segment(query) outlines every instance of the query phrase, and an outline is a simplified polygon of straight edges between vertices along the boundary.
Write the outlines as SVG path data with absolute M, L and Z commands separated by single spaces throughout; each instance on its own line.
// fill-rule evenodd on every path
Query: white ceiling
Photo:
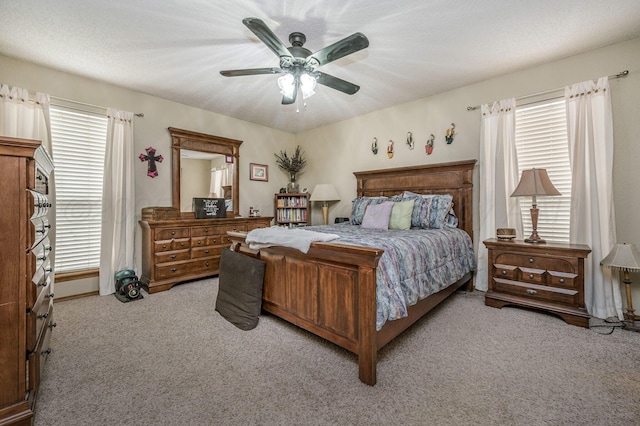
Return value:
M 0 15 L 0 53 L 226 115 L 295 133 L 403 103 L 497 76 L 640 36 L 640 0 L 267 0 L 3 0 Z M 296 106 L 282 106 L 276 74 L 227 78 L 220 75 L 219 70 L 271 67 L 279 66 L 278 58 L 241 23 L 245 17 L 261 18 L 287 46 L 289 33 L 300 30 L 308 37 L 305 47 L 314 52 L 355 32 L 363 32 L 371 42 L 368 48 L 321 67 L 321 71 L 360 85 L 360 91 L 352 97 L 319 84 L 314 96 L 296 114 Z

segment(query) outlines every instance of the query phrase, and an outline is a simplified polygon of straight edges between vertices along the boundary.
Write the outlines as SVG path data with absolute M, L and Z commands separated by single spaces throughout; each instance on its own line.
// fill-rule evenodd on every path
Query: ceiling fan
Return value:
M 294 104 L 299 88 L 305 100 L 314 93 L 314 89 L 317 83 L 327 86 L 350 95 L 355 94 L 360 88 L 359 86 L 328 74 L 316 70 L 316 68 L 368 47 L 369 42 L 364 34 L 357 32 L 337 42 L 314 53 L 303 47 L 307 37 L 302 32 L 292 32 L 288 38 L 292 46 L 287 48 L 269 28 L 263 21 L 257 18 L 245 18 L 242 22 L 264 43 L 279 57 L 280 62 L 279 67 L 219 71 L 224 76 L 229 77 L 264 74 L 284 74 L 277 80 L 283 96 L 282 104 Z

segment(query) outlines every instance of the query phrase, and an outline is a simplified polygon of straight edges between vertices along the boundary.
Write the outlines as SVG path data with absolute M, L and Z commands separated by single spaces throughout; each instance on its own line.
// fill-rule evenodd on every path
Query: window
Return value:
M 103 175 L 107 128 L 107 118 L 103 115 L 67 109 L 59 106 L 51 106 L 51 126 L 53 153 L 55 166 L 56 204 L 56 273 L 76 272 L 99 268 Z
M 543 239 L 561 242 L 569 242 L 569 233 L 571 190 L 571 174 L 568 147 L 566 112 L 565 99 L 554 99 L 516 108 L 515 137 L 519 174 L 524 170 L 534 168 L 545 168 L 551 180 L 562 196 L 536 197 L 540 213 L 537 230 Z M 531 199 L 520 199 L 525 236 L 530 235 L 532 231 L 531 216 L 529 210 L 531 206 Z

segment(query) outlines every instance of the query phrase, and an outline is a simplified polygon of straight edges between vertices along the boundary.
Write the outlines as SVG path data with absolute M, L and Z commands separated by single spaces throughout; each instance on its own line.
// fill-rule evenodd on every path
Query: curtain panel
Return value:
M 496 228 L 515 228 L 518 236 L 523 234 L 520 206 L 518 198 L 509 196 L 515 189 L 519 181 L 517 157 L 515 143 L 515 112 L 516 102 L 515 98 L 494 102 L 490 107 L 487 103 L 481 106 L 482 119 L 481 124 L 480 159 L 479 165 L 480 181 L 480 198 L 479 205 L 480 231 L 478 247 L 478 267 L 475 283 L 476 288 L 484 291 L 488 290 L 487 250 L 481 242 L 487 239 L 496 237 Z
M 597 318 L 616 317 L 623 320 L 621 296 L 618 273 L 600 267 L 600 261 L 609 253 L 616 243 L 616 232 L 613 196 L 613 125 L 610 90 L 607 77 L 602 77 L 596 82 L 589 80 L 565 88 L 569 149 L 572 177 L 571 209 L 570 218 L 570 243 L 588 244 L 593 251 L 585 262 L 585 302 L 588 313 Z
M 107 111 L 108 121 L 103 184 L 101 240 L 100 269 L 99 285 L 100 295 L 107 295 L 115 292 L 115 273 L 124 269 L 135 270 L 135 200 L 133 121 L 133 113 L 121 111 L 109 108 Z

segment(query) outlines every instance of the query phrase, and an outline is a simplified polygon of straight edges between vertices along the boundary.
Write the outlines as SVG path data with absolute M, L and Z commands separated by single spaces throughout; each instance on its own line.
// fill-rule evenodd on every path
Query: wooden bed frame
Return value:
M 420 301 L 408 309 L 409 317 L 386 322 L 380 331 L 376 331 L 376 268 L 383 250 L 365 247 L 340 245 L 328 243 L 313 243 L 308 253 L 304 254 L 296 249 L 284 247 L 271 247 L 257 251 L 250 250 L 244 239 L 245 233 L 230 233 L 233 250 L 257 257 L 266 262 L 262 309 L 336 344 L 357 355 L 360 381 L 375 386 L 376 376 L 377 351 L 462 286 L 471 292 L 473 288 L 472 273 L 466 274 L 463 278 L 447 288 Z M 361 172 L 353 172 L 357 179 L 357 196 L 392 196 L 406 190 L 423 194 L 452 194 L 455 212 L 459 219 L 459 227 L 465 230 L 473 237 L 472 210 L 472 173 L 476 160 L 464 161 Z

